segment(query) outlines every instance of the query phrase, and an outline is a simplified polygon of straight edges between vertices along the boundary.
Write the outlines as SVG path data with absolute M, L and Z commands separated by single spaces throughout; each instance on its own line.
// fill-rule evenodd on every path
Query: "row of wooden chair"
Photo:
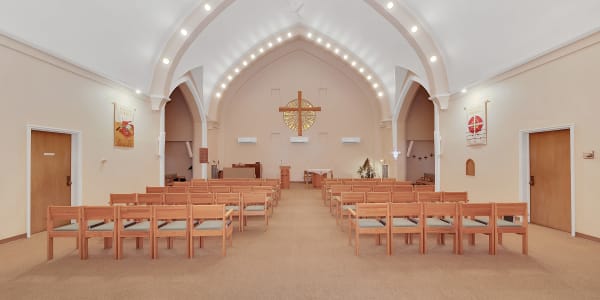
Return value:
M 203 238 L 210 236 L 222 236 L 222 255 L 226 256 L 226 240 L 232 246 L 232 220 L 233 210 L 227 209 L 225 205 L 206 205 L 160 206 L 122 206 L 118 207 L 102 206 L 49 206 L 47 210 L 47 259 L 51 260 L 53 256 L 53 238 L 64 237 L 75 238 L 81 259 L 87 259 L 89 251 L 88 240 L 92 238 L 104 238 L 104 248 L 111 248 L 113 240 L 117 242 L 114 253 L 115 259 L 121 259 L 123 252 L 124 238 L 136 238 L 136 248 L 143 248 L 143 238 L 150 240 L 150 258 L 158 258 L 158 238 L 167 238 L 167 248 L 173 248 L 173 238 L 180 237 L 186 240 L 188 257 L 192 258 L 194 254 L 193 239 L 199 237 L 199 247 L 203 248 Z
M 191 187 L 185 186 L 169 186 L 165 187 L 153 186 L 146 186 L 146 193 L 190 193 L 194 194 L 203 193 L 224 193 L 235 192 L 239 193 L 244 192 L 264 192 L 268 194 L 268 196 L 272 198 L 274 205 L 278 204 L 280 197 L 280 191 L 275 188 L 271 186 L 258 186 L 251 185 L 247 186 L 195 186 Z
M 244 192 L 240 193 L 166 193 L 164 194 L 156 193 L 136 194 L 138 193 L 124 194 L 110 194 L 110 206 L 121 205 L 129 206 L 136 205 L 140 206 L 157 205 L 207 205 L 216 204 L 225 205 L 227 209 L 233 210 L 233 216 L 239 219 L 244 219 L 245 216 L 263 215 L 261 208 L 268 213 L 264 215 L 266 224 L 268 227 L 268 218 L 273 214 L 273 202 L 268 193 L 260 192 Z M 242 221 L 238 230 L 243 231 Z
M 336 224 L 343 224 L 344 217 L 349 215 L 348 209 L 355 208 L 356 203 L 400 203 L 423 202 L 450 202 L 455 203 L 459 202 L 468 203 L 468 196 L 467 192 L 347 192 L 341 191 L 339 195 L 333 196 L 330 207 L 330 211 L 336 218 Z
M 169 185 L 174 186 L 188 186 L 192 187 L 205 186 L 217 185 L 221 186 L 226 185 L 236 185 L 240 186 L 253 185 L 278 186 L 280 185 L 280 179 L 211 179 L 207 180 L 203 179 L 193 179 L 190 181 L 177 182 L 173 182 Z
M 434 192 L 435 190 L 434 185 L 374 185 L 352 184 L 334 184 L 328 186 L 322 196 L 325 205 L 331 201 L 332 196 L 339 196 L 339 192 L 347 192 L 351 191 L 362 192 L 430 192 Z
M 419 252 L 423 254 L 427 252 L 427 235 L 432 234 L 450 234 L 454 235 L 453 244 L 453 253 L 458 254 L 464 254 L 463 237 L 468 235 L 470 244 L 475 245 L 475 234 L 479 233 L 488 235 L 488 253 L 493 256 L 496 252 L 496 240 L 502 245 L 502 234 L 509 233 L 514 233 L 522 236 L 522 254 L 528 254 L 527 217 L 527 203 L 435 203 L 425 202 L 423 203 L 358 203 L 355 208 L 349 210 L 350 216 L 348 241 L 351 245 L 354 230 L 355 254 L 359 255 L 360 243 L 359 239 L 361 234 L 368 234 L 377 235 L 376 244 L 381 245 L 381 236 L 385 234 L 387 245 L 387 254 L 392 255 L 394 234 L 403 233 L 409 236 L 413 234 L 419 234 Z M 406 238 L 407 245 L 412 239 Z M 443 238 L 437 240 L 443 243 Z M 510 217 L 510 221 L 504 218 Z

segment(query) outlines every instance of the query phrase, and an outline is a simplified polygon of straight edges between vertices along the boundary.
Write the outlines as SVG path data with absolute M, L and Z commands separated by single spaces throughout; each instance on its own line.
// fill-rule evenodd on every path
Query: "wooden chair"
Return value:
M 417 192 L 434 192 L 435 190 L 435 186 L 433 185 L 414 185 L 413 188 L 414 191 Z
M 202 185 L 204 186 L 192 186 L 188 187 L 188 193 L 205 193 L 209 192 L 209 189 L 207 185 Z
M 279 201 L 277 194 L 271 186 L 252 186 L 252 190 L 250 191 L 258 192 L 262 192 L 267 193 L 267 196 L 271 202 L 273 206 L 277 206 Z
M 215 194 L 207 192 L 203 193 L 190 193 L 189 196 L 189 201 L 191 205 L 210 205 L 215 203 L 214 200 L 214 196 Z
M 190 222 L 189 217 L 188 206 L 178 205 L 171 206 L 157 205 L 153 207 L 152 230 L 152 236 L 153 240 L 152 244 L 153 248 L 153 258 L 158 259 L 158 238 L 167 238 L 167 249 L 173 249 L 173 238 L 179 237 L 180 238 L 184 238 L 186 242 L 185 244 L 188 252 L 188 257 L 190 257 L 189 248 L 189 228 L 194 225 Z
M 186 181 L 173 181 L 172 184 L 173 187 L 188 187 L 190 186 L 190 182 Z
M 164 201 L 164 194 L 160 193 L 148 193 L 144 194 L 137 194 L 137 204 L 140 205 L 162 205 Z
M 190 187 L 201 187 L 206 186 L 208 185 L 208 181 L 204 179 L 192 179 L 190 182 Z
M 146 189 L 146 193 L 166 193 L 167 191 L 167 187 L 161 186 L 147 186 Z
M 342 192 L 340 198 L 336 220 L 336 224 L 341 224 L 343 231 L 343 226 L 344 216 L 350 216 L 349 209 L 355 209 L 357 203 L 364 203 L 366 197 L 364 192 Z
M 377 185 L 373 186 L 373 192 L 391 192 L 393 187 L 392 185 Z
M 527 203 L 495 203 L 496 229 L 496 233 L 498 241 L 498 244 L 502 245 L 502 234 L 507 233 L 513 233 L 521 235 L 522 239 L 522 253 L 527 256 L 528 252 L 528 214 Z M 505 217 L 512 217 L 513 222 L 505 220 Z
M 394 185 L 392 188 L 392 192 L 413 192 L 414 190 L 412 185 Z
M 416 197 L 416 193 L 411 191 L 412 192 L 392 192 L 391 195 L 391 202 L 396 203 L 408 203 L 417 202 Z
M 186 185 L 182 186 L 171 186 L 167 187 L 167 193 L 187 193 L 188 191 L 188 186 Z
M 232 210 L 232 216 L 238 218 L 238 230 L 239 232 L 243 231 L 243 217 L 242 202 L 242 198 L 241 193 L 215 193 L 215 204 L 224 205 L 226 210 Z
M 231 192 L 230 187 L 231 186 L 226 186 L 222 185 L 220 186 L 209 186 L 209 192 L 214 193 L 227 193 Z
M 468 193 L 466 192 L 444 192 L 446 191 L 442 192 L 442 202 L 447 202 L 464 203 L 468 203 Z
M 189 203 L 189 194 L 187 193 L 165 193 L 164 196 L 164 204 L 167 205 L 188 205 Z
M 251 192 L 253 190 L 252 187 L 253 186 L 231 186 L 230 188 L 230 192 L 238 193 L 247 192 Z
M 398 180 L 394 182 L 394 185 L 407 185 L 411 186 L 412 189 L 413 182 L 411 181 L 398 181 Z
M 468 235 L 471 246 L 475 244 L 475 234 L 480 233 L 488 235 L 489 243 L 489 255 L 495 255 L 495 240 L 494 233 L 495 227 L 494 208 L 492 203 L 459 203 L 459 224 L 458 253 L 463 255 L 463 236 Z M 480 218 L 482 217 L 491 220 L 487 224 L 476 221 L 476 218 Z
M 417 196 L 417 201 L 420 202 L 441 202 L 442 200 L 442 193 L 440 192 L 416 192 Z
M 426 253 L 427 249 L 427 238 L 429 233 L 444 234 L 454 234 L 453 247 L 453 252 L 457 254 L 458 227 L 458 223 L 457 215 L 458 217 L 457 204 L 455 203 L 444 203 L 422 202 L 423 208 L 424 227 L 423 230 L 423 253 Z M 443 240 L 438 239 L 438 242 L 443 242 Z
M 393 252 L 393 240 L 394 234 L 401 233 L 406 234 L 405 244 L 412 243 L 411 234 L 419 234 L 419 253 L 423 254 L 424 250 L 423 217 L 422 203 L 413 202 L 411 203 L 390 203 L 390 214 L 389 212 L 390 235 L 389 250 L 390 256 Z
M 125 238 L 136 238 L 136 249 L 143 248 L 143 239 L 147 238 L 151 245 L 149 248 L 149 253 L 151 258 L 153 257 L 152 236 L 151 226 L 153 215 L 152 206 L 123 206 L 117 208 L 117 228 L 116 232 L 117 240 L 117 259 L 121 259 L 123 252 L 123 244 Z M 135 220 L 135 224 L 129 224 L 130 220 Z
M 190 213 L 190 221 L 198 224 L 191 228 L 189 244 L 189 250 L 188 252 L 191 259 L 194 255 L 194 246 L 193 248 L 194 237 L 199 237 L 199 248 L 203 248 L 203 238 L 209 236 L 222 236 L 222 256 L 226 256 L 226 241 L 229 240 L 231 247 L 232 243 L 233 228 L 232 225 L 232 216 L 233 210 L 225 210 L 225 205 L 219 204 L 217 205 L 201 205 L 191 206 Z
M 75 240 L 76 249 L 80 249 L 80 243 L 81 211 L 81 207 L 69 206 L 48 206 L 47 211 L 47 221 L 46 225 L 47 229 L 47 260 L 53 259 L 53 244 L 54 238 L 65 237 L 74 238 Z
M 115 228 L 116 216 L 116 207 L 108 206 L 84 206 L 82 209 L 82 224 L 99 221 L 103 223 L 93 226 L 81 226 L 81 259 L 87 259 L 89 251 L 88 242 L 89 239 L 98 237 L 104 239 L 104 248 L 107 249 L 112 246 L 112 241 L 116 240 L 116 232 Z M 114 254 L 115 260 L 117 257 L 117 252 L 115 249 Z
M 388 203 L 357 203 L 355 209 L 347 209 L 350 215 L 349 222 L 349 236 L 348 241 L 351 246 L 352 238 L 352 231 L 354 228 L 355 238 L 355 255 L 358 256 L 360 247 L 360 234 L 372 234 L 377 235 L 376 244 L 381 246 L 381 235 L 385 235 L 386 239 L 386 244 L 389 245 L 389 228 L 387 221 L 389 217 Z M 385 249 L 387 254 L 390 255 L 389 246 Z
M 366 203 L 387 203 L 391 202 L 391 193 L 389 192 L 367 192 L 366 195 Z
M 111 193 L 110 196 L 109 204 L 110 206 L 119 205 L 137 205 L 137 194 L 133 193 L 125 194 L 117 194 Z
M 381 180 L 381 184 L 384 185 L 393 185 L 396 181 L 396 179 L 394 178 L 382 178 Z
M 352 191 L 355 192 L 372 192 L 373 190 L 373 185 L 352 185 Z M 361 182 L 361 184 L 364 184 L 364 182 Z
M 350 185 L 332 185 L 330 189 L 329 196 L 329 205 L 330 213 L 335 215 L 337 219 L 337 213 L 339 208 L 339 204 L 342 191 L 343 192 L 351 192 L 352 190 L 352 186 Z
M 242 195 L 242 206 L 243 208 L 242 212 L 243 226 L 247 226 L 247 217 L 252 216 L 264 216 L 265 224 L 265 231 L 267 230 L 269 222 L 269 217 L 272 210 L 270 201 L 269 201 L 266 193 L 260 192 L 243 192 Z

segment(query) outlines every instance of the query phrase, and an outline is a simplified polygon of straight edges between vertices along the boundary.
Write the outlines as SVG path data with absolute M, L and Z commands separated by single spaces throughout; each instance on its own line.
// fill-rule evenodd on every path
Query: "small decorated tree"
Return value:
M 357 172 L 360 176 L 362 178 L 374 178 L 376 175 L 372 165 L 371 164 L 370 160 L 367 158 L 362 165 L 363 166 L 360 166 Z

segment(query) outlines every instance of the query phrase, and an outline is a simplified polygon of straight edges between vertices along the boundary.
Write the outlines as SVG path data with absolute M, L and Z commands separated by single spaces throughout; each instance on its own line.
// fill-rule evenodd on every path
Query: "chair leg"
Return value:
M 136 249 L 140 249 L 143 248 L 143 238 L 139 237 L 136 237 Z
M 157 259 L 158 257 L 158 238 L 154 236 L 152 246 L 153 250 L 152 253 L 152 257 L 153 259 Z
M 419 248 L 420 254 L 424 254 L 425 252 L 425 248 L 424 235 L 422 231 L 419 235 Z
M 522 236 L 522 253 L 525 255 L 529 254 L 528 253 L 528 240 L 527 233 L 523 233 Z
M 388 232 L 386 234 L 386 247 L 387 245 L 386 250 L 388 251 L 386 251 L 388 256 L 391 256 L 391 249 L 390 242 L 391 244 L 391 239 L 390 234 L 388 229 Z
M 501 245 L 502 245 L 502 233 L 498 233 L 497 237 L 498 235 L 498 244 Z
M 204 244 L 204 240 L 202 236 L 199 236 L 199 248 L 203 248 Z
M 193 245 L 194 241 L 194 237 L 192 236 L 190 236 L 190 237 L 187 244 L 188 250 L 188 254 L 189 258 L 193 258 L 194 256 L 194 249 Z
M 53 259 L 53 238 L 51 237 L 47 237 L 47 260 L 49 260 Z
M 358 223 L 355 225 L 357 226 L 355 230 L 355 255 L 358 256 L 359 256 L 359 249 L 360 245 L 359 238 L 360 237 L 359 232 Z
M 225 257 L 226 255 L 226 237 L 225 233 L 222 237 L 222 256 Z
M 458 233 L 458 251 L 455 251 L 455 253 L 463 255 L 463 235 L 462 233 Z
M 392 248 L 393 238 L 394 234 L 390 232 L 389 234 L 388 251 L 388 255 L 392 256 L 392 250 L 393 252 Z

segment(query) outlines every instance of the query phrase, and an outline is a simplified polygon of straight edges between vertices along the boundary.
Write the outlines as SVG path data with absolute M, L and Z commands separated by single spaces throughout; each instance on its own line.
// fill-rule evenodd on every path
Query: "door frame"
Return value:
M 82 205 L 82 152 L 82 140 L 80 131 L 36 125 L 27 125 L 26 136 L 27 145 L 26 150 L 26 232 L 27 238 L 31 237 L 31 163 L 31 135 L 32 131 L 39 131 L 66 134 L 71 134 L 71 177 L 73 183 L 71 187 L 71 206 L 78 206 Z
M 575 182 L 575 138 L 574 134 L 575 126 L 574 124 L 567 124 L 567 125 L 547 127 L 532 129 L 524 129 L 519 131 L 519 195 L 522 200 L 528 204 L 528 221 L 530 221 L 530 191 L 529 187 L 530 169 L 529 138 L 529 134 L 544 132 L 562 130 L 569 130 L 570 142 L 570 175 L 571 221 L 571 236 L 575 237 L 576 228 L 575 230 L 576 218 L 575 207 L 576 203 Z

